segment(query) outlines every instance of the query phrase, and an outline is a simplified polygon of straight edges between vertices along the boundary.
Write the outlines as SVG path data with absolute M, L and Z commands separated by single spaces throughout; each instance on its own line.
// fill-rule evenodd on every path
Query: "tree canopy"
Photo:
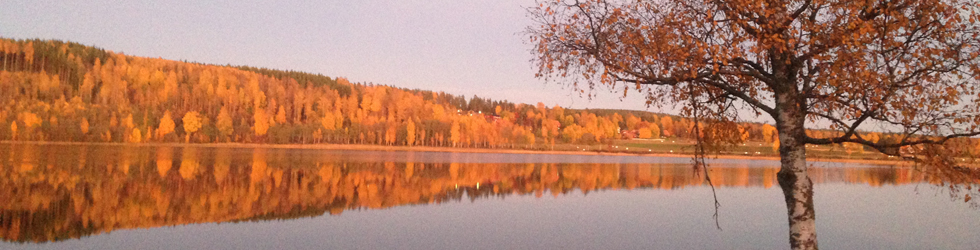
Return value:
M 955 151 L 946 149 L 955 138 L 980 135 L 980 102 L 976 102 L 980 89 L 980 27 L 977 1 L 961 0 L 890 1 L 806 0 L 663 1 L 545 0 L 529 11 L 537 23 L 528 30 L 541 78 L 564 81 L 583 92 L 602 86 L 645 93 L 647 105 L 682 104 L 684 114 L 695 118 L 695 130 L 738 130 L 734 125 L 746 111 L 775 119 L 782 166 L 779 179 L 787 200 L 793 248 L 817 248 L 812 201 L 812 184 L 807 176 L 804 145 L 854 143 L 865 145 L 886 154 L 928 163 L 930 173 L 974 184 L 980 182 L 978 171 L 965 171 L 953 157 Z M 858 130 L 887 129 L 902 135 L 898 140 L 874 141 L 859 134 Z M 806 132 L 806 127 L 829 123 L 829 128 L 838 132 L 826 137 L 814 137 Z M 911 145 L 920 152 L 902 151 Z

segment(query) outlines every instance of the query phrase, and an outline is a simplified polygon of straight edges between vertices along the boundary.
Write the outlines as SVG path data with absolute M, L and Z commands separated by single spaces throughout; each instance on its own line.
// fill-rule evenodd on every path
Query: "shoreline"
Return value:
M 437 152 L 478 153 L 527 154 L 565 155 L 589 155 L 622 156 L 663 157 L 678 158 L 691 158 L 693 154 L 645 153 L 583 151 L 563 151 L 518 149 L 474 148 L 439 147 L 429 146 L 395 146 L 360 144 L 272 144 L 250 143 L 130 143 L 108 142 L 71 142 L 49 141 L 0 141 L 0 144 L 14 145 L 18 144 L 45 145 L 84 145 L 107 146 L 145 146 L 149 147 L 158 146 L 183 147 L 237 148 L 261 148 L 339 150 L 372 151 Z M 807 161 L 819 162 L 852 163 L 886 165 L 908 165 L 912 162 L 896 160 L 820 158 L 808 157 Z M 780 157 L 770 156 L 752 156 L 720 154 L 716 155 L 709 154 L 705 158 L 710 159 L 764 160 L 780 161 Z

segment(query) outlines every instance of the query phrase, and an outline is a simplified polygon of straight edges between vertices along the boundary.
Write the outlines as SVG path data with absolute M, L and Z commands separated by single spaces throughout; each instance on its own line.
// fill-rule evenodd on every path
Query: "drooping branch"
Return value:
M 624 78 L 615 74 L 613 78 L 618 81 L 646 85 L 674 86 L 681 83 L 704 83 L 705 85 L 723 90 L 727 95 L 735 97 L 755 108 L 762 110 L 768 114 L 775 115 L 775 109 L 763 103 L 756 99 L 751 97 L 746 93 L 737 89 L 731 85 L 710 79 L 708 78 L 714 76 L 714 75 L 710 73 L 702 73 L 695 77 L 685 78 L 656 78 L 634 79 Z

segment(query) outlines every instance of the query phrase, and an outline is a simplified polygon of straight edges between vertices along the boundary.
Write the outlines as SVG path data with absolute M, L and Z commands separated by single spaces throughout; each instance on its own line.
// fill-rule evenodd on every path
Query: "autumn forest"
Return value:
M 0 43 L 0 106 L 0 140 L 30 141 L 101 142 L 184 142 L 197 143 L 220 142 L 263 143 L 325 143 L 506 148 L 542 148 L 555 143 L 591 144 L 621 138 L 690 138 L 692 123 L 688 118 L 638 111 L 604 110 L 575 110 L 554 106 L 517 104 L 477 97 L 467 98 L 440 92 L 407 89 L 368 83 L 353 83 L 345 79 L 305 73 L 248 67 L 221 66 L 130 56 L 101 49 L 60 41 L 2 39 Z M 775 141 L 773 127 L 757 123 L 739 125 L 742 140 Z
M 542 150 L 555 149 L 554 144 L 576 145 L 609 144 L 612 140 L 668 138 L 693 141 L 693 122 L 690 118 L 640 111 L 616 110 L 576 110 L 555 106 L 520 104 L 474 96 L 470 98 L 434 91 L 407 89 L 370 83 L 353 83 L 342 77 L 333 78 L 317 74 L 240 66 L 223 66 L 130 56 L 76 43 L 48 40 L 23 40 L 1 39 L 0 44 L 0 127 L 0 141 L 108 142 L 121 143 L 183 143 L 372 144 L 376 145 L 535 149 Z M 779 147 L 776 129 L 769 124 L 745 123 L 715 127 L 736 129 L 716 129 L 708 122 L 703 137 L 733 143 L 752 141 L 766 143 L 770 155 Z M 859 144 L 835 145 L 842 152 L 873 152 Z M 901 140 L 900 136 L 870 132 L 863 135 L 871 140 Z M 808 130 L 809 135 L 826 136 L 842 133 L 830 130 Z M 962 145 L 974 145 L 974 140 L 960 139 Z

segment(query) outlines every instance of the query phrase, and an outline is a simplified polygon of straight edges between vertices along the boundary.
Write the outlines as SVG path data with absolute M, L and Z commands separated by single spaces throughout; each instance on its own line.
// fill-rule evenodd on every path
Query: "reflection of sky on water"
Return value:
M 36 244 L 0 243 L 0 249 L 414 249 L 782 249 L 787 248 L 785 206 L 780 188 L 764 185 L 774 180 L 758 175 L 771 175 L 774 161 L 719 160 L 713 172 L 718 173 L 721 232 L 714 227 L 710 189 L 692 180 L 686 158 L 656 158 L 646 157 L 385 152 L 265 149 L 260 158 L 253 149 L 218 150 L 203 147 L 186 152 L 174 147 L 172 160 L 173 169 L 167 169 L 165 185 L 176 185 L 169 189 L 209 188 L 217 168 L 210 166 L 224 156 L 231 164 L 217 188 L 224 189 L 266 185 L 247 170 L 255 159 L 264 159 L 268 169 L 286 169 L 285 176 L 317 172 L 307 169 L 311 162 L 375 162 L 361 167 L 347 168 L 348 174 L 374 173 L 390 180 L 403 180 L 406 168 L 415 168 L 413 181 L 428 181 L 458 175 L 458 183 L 447 182 L 449 189 L 458 184 L 462 199 L 444 199 L 432 204 L 410 202 L 376 209 L 351 203 L 340 216 L 320 211 L 319 216 L 239 222 L 191 221 L 146 229 L 121 228 L 76 239 Z M 908 173 L 890 168 L 851 168 L 848 164 L 832 163 L 838 165 L 814 169 L 818 236 L 822 247 L 830 249 L 969 249 L 980 244 L 980 213 L 960 201 L 950 201 L 948 195 Z M 96 168 L 119 169 L 118 163 L 132 164 L 125 173 L 108 171 L 104 175 L 156 183 L 160 155 L 153 148 L 125 149 L 98 146 L 82 165 Z M 67 172 L 78 171 L 79 160 L 46 158 L 18 161 L 12 156 L 29 152 L 39 155 L 74 155 L 60 152 L 66 148 L 22 150 L 0 147 L 0 163 L 8 173 L 33 173 L 68 165 Z M 516 191 L 499 196 L 481 193 L 494 186 L 488 179 L 518 180 L 543 176 L 556 170 L 564 175 L 553 183 L 541 179 L 545 188 L 567 182 L 595 189 L 555 193 L 545 190 L 540 198 L 533 194 L 537 191 Z M 607 183 L 581 184 L 582 174 L 614 174 L 622 185 L 610 188 Z M 535 171 L 511 176 L 481 177 L 473 174 L 514 174 L 528 164 L 498 164 L 503 163 L 540 163 L 569 162 L 590 164 L 534 164 Z M 28 170 L 10 162 L 31 162 L 40 164 Z M 198 169 L 185 175 L 182 165 L 190 161 Z M 614 164 L 634 162 L 650 163 L 660 159 L 659 165 Z M 174 200 L 197 197 L 176 192 Z M 473 180 L 484 181 L 484 190 L 473 187 Z M 113 181 L 92 181 L 92 185 L 109 185 Z M 288 202 L 288 198 L 275 199 L 275 191 L 271 201 Z M 627 190 L 630 182 L 636 182 L 637 189 Z M 257 175 L 270 182 L 273 176 Z M 377 162 L 402 162 L 393 165 Z

